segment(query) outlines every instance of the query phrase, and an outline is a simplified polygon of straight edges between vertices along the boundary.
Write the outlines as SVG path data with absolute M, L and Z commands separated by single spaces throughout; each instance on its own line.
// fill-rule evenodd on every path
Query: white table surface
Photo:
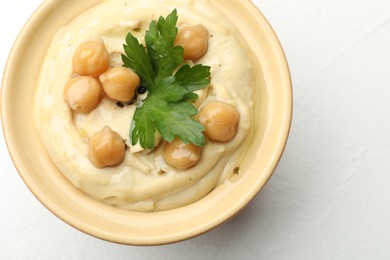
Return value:
M 38 202 L 21 180 L 10 159 L 2 135 L 0 139 L 0 195 L 2 202 L 0 213 L 0 259 L 273 259 L 390 259 L 390 1 L 386 0 L 271 0 L 256 0 L 256 4 L 270 21 L 282 42 L 290 65 L 294 88 L 294 118 L 289 141 L 284 155 L 272 179 L 246 210 L 233 220 L 214 230 L 196 238 L 176 244 L 156 247 L 136 247 L 113 244 L 88 236 L 63 223 Z M 43 0 L 0 1 L 0 71 L 3 71 L 9 51 L 21 27 Z

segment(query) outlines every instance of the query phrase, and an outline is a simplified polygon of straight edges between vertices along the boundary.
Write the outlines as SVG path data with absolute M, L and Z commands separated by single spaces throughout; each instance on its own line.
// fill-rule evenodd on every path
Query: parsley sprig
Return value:
M 182 46 L 173 46 L 178 30 L 176 26 L 178 18 L 176 8 L 165 19 L 161 17 L 156 21 L 152 21 L 145 35 L 146 48 L 129 32 L 124 47 L 125 54 L 121 55 L 124 65 L 138 74 L 141 79 L 141 84 L 148 89 L 148 96 L 136 110 L 131 124 L 130 137 L 134 146 L 138 141 L 144 149 L 153 149 L 156 129 L 164 139 L 170 143 L 176 136 L 186 143 L 192 143 L 198 146 L 204 146 L 203 125 L 191 118 L 199 112 L 188 100 L 195 100 L 199 97 L 194 91 L 207 87 L 210 83 L 210 67 L 198 64 L 191 67 L 187 64 L 183 65 L 183 54 L 184 50 Z

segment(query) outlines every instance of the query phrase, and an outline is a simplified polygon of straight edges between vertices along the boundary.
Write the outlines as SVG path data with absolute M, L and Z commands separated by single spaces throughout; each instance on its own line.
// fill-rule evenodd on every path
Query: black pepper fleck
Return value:
M 137 92 L 138 94 L 142 94 L 146 93 L 147 89 L 143 86 L 141 86 L 137 88 Z
M 118 101 L 117 103 L 116 101 L 116 105 L 119 107 L 123 108 L 124 106 L 124 104 L 123 103 Z

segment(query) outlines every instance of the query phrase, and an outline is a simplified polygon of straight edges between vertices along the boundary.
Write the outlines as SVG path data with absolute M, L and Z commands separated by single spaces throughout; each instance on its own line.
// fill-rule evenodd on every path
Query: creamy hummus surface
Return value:
M 217 186 L 227 182 L 237 169 L 241 160 L 245 155 L 252 131 L 251 123 L 253 114 L 252 101 L 255 81 L 251 63 L 243 39 L 228 19 L 215 10 L 211 4 L 206 1 L 176 0 L 106 0 L 79 16 L 68 25 L 59 30 L 48 49 L 42 69 L 35 99 L 35 122 L 41 138 L 54 163 L 72 184 L 97 200 L 126 209 L 140 211 L 156 211 L 180 207 L 201 199 Z M 236 136 L 230 142 L 220 143 L 207 140 L 198 164 L 188 170 L 179 170 L 168 165 L 161 156 L 164 140 L 151 152 L 144 151 L 138 146 L 131 146 L 129 138 L 130 125 L 136 108 L 133 104 L 122 107 L 117 106 L 115 101 L 105 98 L 96 109 L 87 114 L 77 114 L 70 109 L 63 97 L 64 86 L 72 76 L 72 56 L 79 45 L 87 40 L 103 39 L 111 58 L 112 65 L 122 66 L 120 55 L 127 33 L 131 32 L 143 43 L 143 39 L 150 22 L 168 14 L 176 8 L 179 16 L 178 27 L 189 25 L 203 24 L 209 32 L 209 44 L 207 53 L 195 63 L 211 66 L 211 85 L 206 89 L 198 92 L 199 98 L 197 105 L 200 109 L 211 101 L 222 101 L 235 107 L 241 116 Z M 124 161 L 118 166 L 99 169 L 93 166 L 87 157 L 88 138 L 106 125 L 118 132 L 130 147 L 126 152 Z

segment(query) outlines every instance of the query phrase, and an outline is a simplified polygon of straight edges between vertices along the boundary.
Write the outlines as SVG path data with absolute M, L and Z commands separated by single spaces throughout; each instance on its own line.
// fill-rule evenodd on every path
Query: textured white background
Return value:
M 254 1 L 273 25 L 283 45 L 289 61 L 294 87 L 294 118 L 290 137 L 284 156 L 270 182 L 244 212 L 230 222 L 202 236 L 177 244 L 155 247 L 133 247 L 113 244 L 90 237 L 76 230 L 59 220 L 37 201 L 18 176 L 5 147 L 4 138 L 0 136 L 0 196 L 2 202 L 0 208 L 0 259 L 276 259 L 390 259 L 390 53 L 390 0 L 259 0 Z M 4 68 L 7 56 L 19 30 L 42 0 L 0 1 L 0 72 Z

